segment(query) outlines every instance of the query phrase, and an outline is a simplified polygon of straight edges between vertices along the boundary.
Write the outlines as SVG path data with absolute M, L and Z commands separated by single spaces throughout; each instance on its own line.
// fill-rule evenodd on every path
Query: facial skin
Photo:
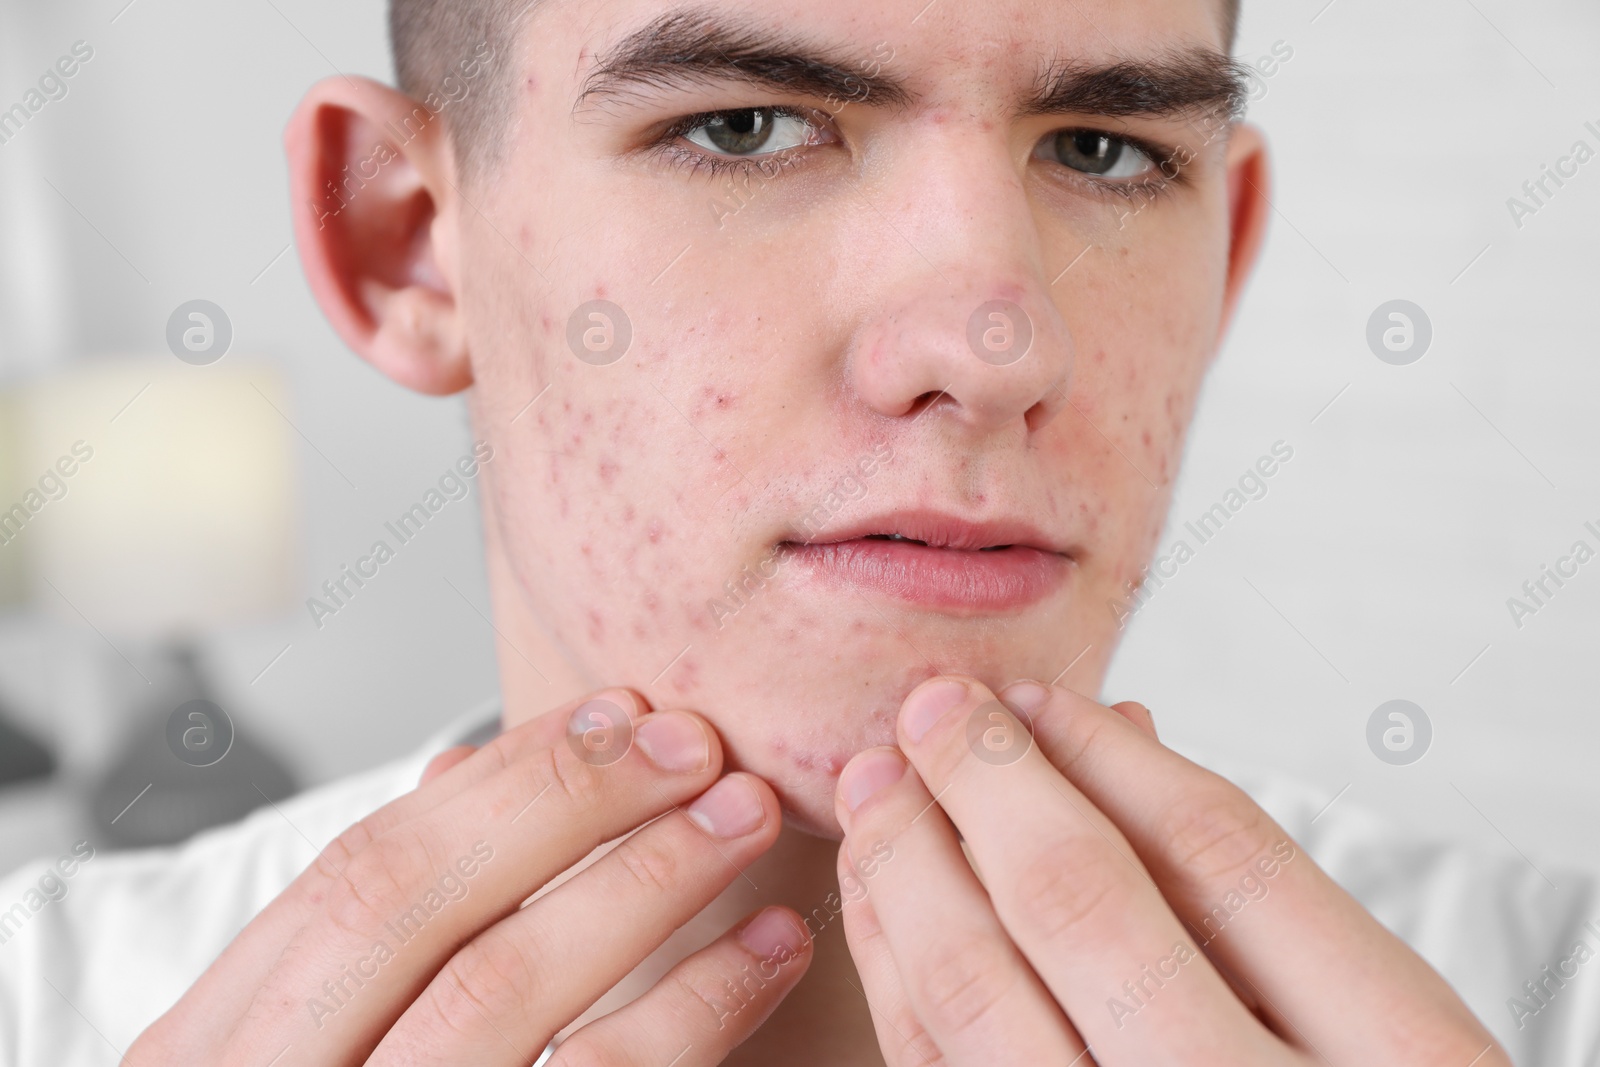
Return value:
M 859 750 L 895 741 L 894 716 L 908 690 L 934 673 L 969 673 L 996 690 L 1016 678 L 1056 679 L 1094 697 L 1120 634 L 1114 610 L 1154 550 L 1200 386 L 1260 240 L 1267 183 L 1262 142 L 1248 126 L 1223 135 L 1197 111 L 1171 115 L 1019 114 L 1019 105 L 1048 64 L 1097 65 L 1223 45 L 1217 11 L 1194 0 L 959 3 L 723 0 L 708 12 L 901 82 L 907 96 L 832 99 L 707 77 L 579 99 L 601 58 L 671 6 L 659 2 L 546 0 L 517 53 L 513 117 L 503 155 L 483 174 L 459 175 L 441 131 L 426 130 L 335 218 L 296 217 L 308 274 L 342 335 L 386 373 L 423 392 L 469 391 L 474 433 L 495 449 L 483 472 L 488 553 L 508 725 L 600 685 L 631 685 L 659 706 L 693 706 L 716 724 L 733 767 L 772 783 L 793 826 L 837 838 L 832 792 L 839 769 Z M 930 606 L 843 582 L 794 559 L 735 601 L 727 584 L 803 535 L 802 519 L 821 504 L 831 516 L 815 537 L 888 512 L 931 508 L 965 520 L 1028 522 L 1068 557 L 1045 596 L 1007 611 Z M 369 158 L 385 119 L 411 109 L 396 93 L 335 78 L 307 101 L 328 116 L 289 150 L 328 161 L 296 170 L 297 201 L 315 201 L 339 163 Z M 772 145 L 805 140 L 766 172 L 710 174 L 680 161 L 715 158 L 704 132 L 650 148 L 673 121 L 705 111 L 785 106 L 819 113 L 781 121 Z M 1146 175 L 1098 181 L 1049 155 L 1053 133 L 1087 129 L 1153 145 Z M 1003 366 L 980 359 L 967 340 L 974 311 L 995 299 L 1021 306 L 1034 335 L 1026 356 Z M 632 331 L 626 355 L 605 366 L 579 359 L 567 342 L 573 312 L 595 299 L 620 306 Z M 1172 155 L 1192 161 L 1158 189 L 1130 190 Z M 891 454 L 862 478 L 860 462 Z

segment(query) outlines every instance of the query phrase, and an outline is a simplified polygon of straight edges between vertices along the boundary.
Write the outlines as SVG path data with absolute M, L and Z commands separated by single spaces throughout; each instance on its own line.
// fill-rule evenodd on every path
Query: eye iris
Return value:
M 770 109 L 750 108 L 727 112 L 711 120 L 705 128 L 708 138 L 719 150 L 734 154 L 746 154 L 756 151 L 769 139 L 772 125 Z
M 1127 147 L 1124 143 L 1102 134 L 1084 131 L 1064 132 L 1059 135 L 1057 149 L 1062 162 L 1075 169 L 1092 174 L 1106 174 L 1113 170 L 1121 159 Z

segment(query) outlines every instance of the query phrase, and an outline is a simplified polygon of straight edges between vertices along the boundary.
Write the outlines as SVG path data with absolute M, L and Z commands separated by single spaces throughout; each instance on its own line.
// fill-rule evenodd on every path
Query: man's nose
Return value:
M 1002 142 L 968 131 L 898 159 L 881 180 L 864 189 L 861 222 L 866 235 L 865 262 L 879 264 L 867 276 L 863 318 L 847 350 L 847 374 L 856 392 L 870 408 L 889 417 L 938 415 L 976 434 L 1017 422 L 1031 432 L 1042 428 L 1065 406 L 1074 360 L 1073 336 L 1051 297 L 1038 224 L 1020 172 Z

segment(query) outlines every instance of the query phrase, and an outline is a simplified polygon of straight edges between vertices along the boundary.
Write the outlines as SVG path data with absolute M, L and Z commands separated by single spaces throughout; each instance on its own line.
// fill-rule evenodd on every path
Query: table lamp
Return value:
M 90 801 L 97 831 L 111 845 L 148 845 L 180 839 L 210 823 L 230 820 L 293 789 L 289 773 L 242 730 L 223 760 L 202 768 L 180 760 L 166 742 L 167 720 L 180 705 L 197 698 L 220 702 L 203 679 L 196 640 L 209 630 L 282 616 L 292 609 L 298 566 L 297 520 L 285 388 L 273 364 L 235 356 L 201 367 L 162 357 L 127 356 L 80 363 L 12 390 L 5 402 L 10 445 L 0 444 L 11 487 L 0 499 L 0 595 L 21 596 L 36 615 L 65 622 L 84 668 L 106 684 L 75 687 L 61 720 L 64 762 L 84 763 L 102 775 Z M 120 812 L 147 784 L 148 796 Z M 121 750 L 109 750 L 121 731 Z

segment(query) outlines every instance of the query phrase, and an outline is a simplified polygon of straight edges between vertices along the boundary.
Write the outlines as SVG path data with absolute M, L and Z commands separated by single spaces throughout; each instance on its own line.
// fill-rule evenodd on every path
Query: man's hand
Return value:
M 876 748 L 857 756 L 842 773 L 835 805 L 847 835 L 840 851 L 840 877 L 856 880 L 871 843 L 892 840 L 895 862 L 874 867 L 869 892 L 844 908 L 847 937 L 874 1012 L 881 1048 L 890 1066 L 1019 1064 L 1144 1065 L 1378 1064 L 1501 1067 L 1510 1061 L 1443 979 L 1340 889 L 1244 792 L 1158 743 L 1145 708 L 1131 703 L 1111 710 L 1064 689 L 1017 682 L 997 698 L 975 679 L 948 677 L 927 681 L 907 697 L 899 718 L 899 748 Z
M 548 1042 L 723 890 L 780 833 L 780 811 L 769 785 L 746 773 L 721 776 L 722 751 L 712 727 L 694 713 L 651 710 L 631 691 L 612 689 L 565 706 L 507 732 L 478 751 L 454 749 L 434 760 L 417 789 L 351 826 L 246 927 L 179 1003 L 139 1038 L 125 1058 L 133 1067 L 182 1064 L 274 1065 L 439 1064 L 528 1067 Z M 552 1063 L 716 1065 L 762 1022 L 807 968 L 811 949 L 798 916 L 771 907 L 676 965 L 656 986 L 628 1006 L 580 1028 L 562 1043 Z M 737 1011 L 726 1010 L 723 982 L 761 965 L 778 974 Z M 524 908 L 523 902 L 597 848 L 646 824 L 622 843 Z

